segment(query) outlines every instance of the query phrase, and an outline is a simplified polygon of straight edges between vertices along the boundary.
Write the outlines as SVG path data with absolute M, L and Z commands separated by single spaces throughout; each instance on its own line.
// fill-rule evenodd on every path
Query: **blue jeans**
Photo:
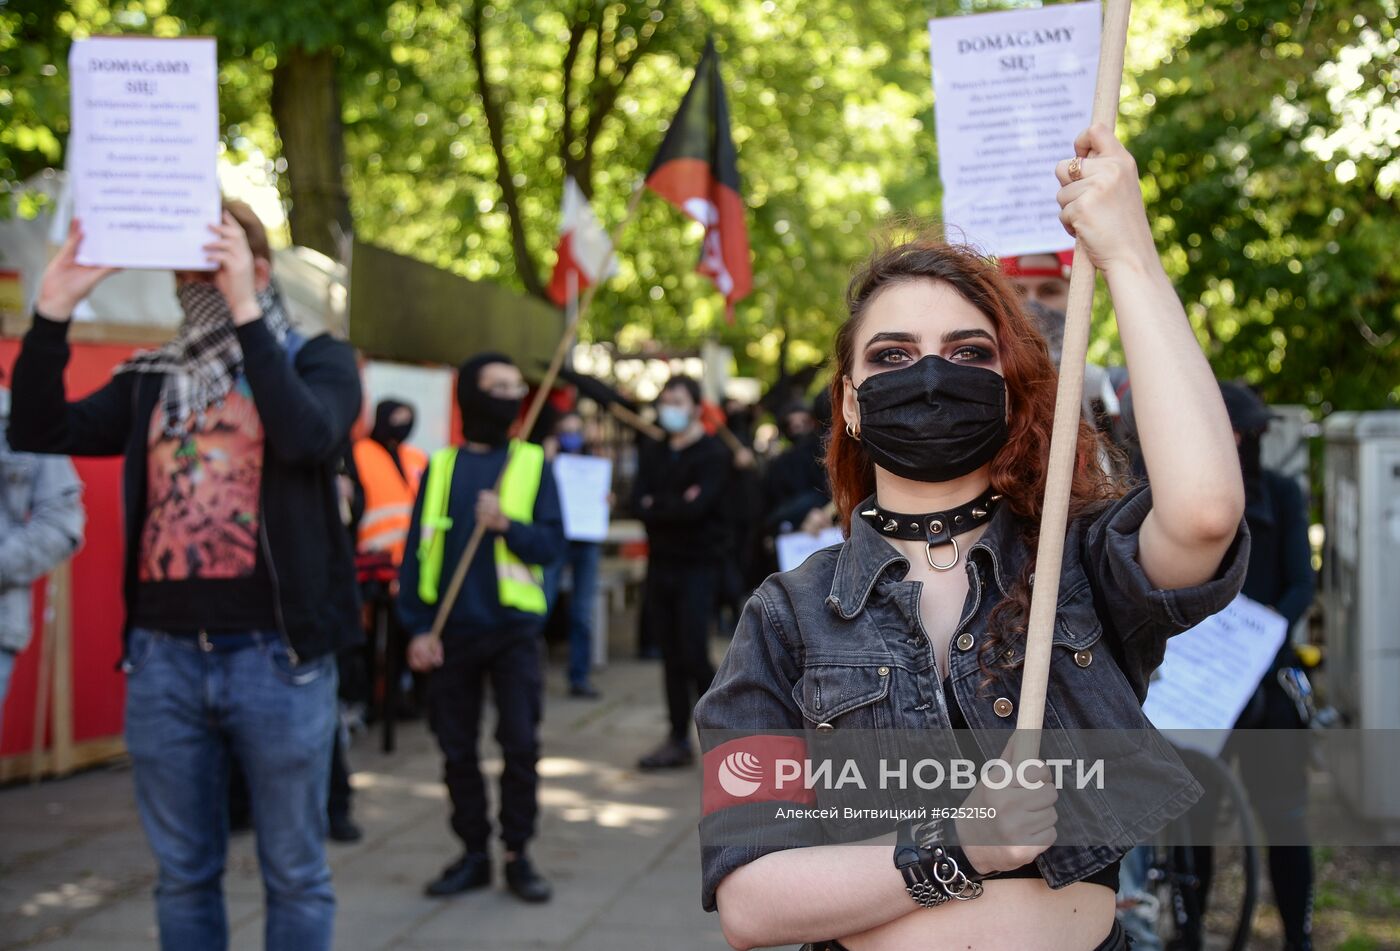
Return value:
M 597 543 L 571 541 L 564 559 L 545 568 L 545 589 L 551 611 L 557 601 L 563 569 L 568 566 L 571 572 L 572 586 L 568 617 L 569 633 L 568 679 L 571 686 L 580 687 L 588 684 L 592 661 L 593 611 L 597 595 L 601 545 Z
M 0 738 L 3 738 L 3 731 L 4 709 L 16 656 L 15 652 L 0 647 Z
M 337 672 L 332 654 L 294 667 L 278 635 L 254 632 L 210 636 L 207 650 L 196 639 L 137 628 L 132 630 L 123 667 L 127 674 L 125 740 L 133 761 L 137 806 L 159 869 L 155 898 L 163 951 L 224 951 L 229 941 L 222 886 L 228 834 L 229 754 L 237 755 L 247 779 L 266 900 L 265 948 L 269 951 L 330 951 L 335 904 L 324 846 L 329 767 L 336 712 Z

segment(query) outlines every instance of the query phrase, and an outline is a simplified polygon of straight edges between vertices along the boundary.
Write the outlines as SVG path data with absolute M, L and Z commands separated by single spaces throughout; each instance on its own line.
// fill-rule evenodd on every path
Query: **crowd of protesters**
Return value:
M 507 889 L 528 903 L 549 901 L 553 887 L 527 851 L 538 827 L 540 726 L 544 711 L 542 631 L 556 609 L 566 630 L 568 695 L 583 701 L 600 697 L 591 669 L 596 639 L 609 637 L 595 622 L 602 544 L 567 538 L 552 461 L 601 450 L 590 419 L 573 406 L 526 435 L 517 426 L 530 387 L 509 355 L 483 352 L 457 371 L 458 446 L 427 455 L 411 444 L 416 408 L 396 399 L 377 404 L 368 434 L 352 439 L 363 396 L 354 351 L 328 335 L 305 337 L 291 325 L 277 289 L 266 232 L 248 206 L 229 201 L 205 251 L 215 269 L 173 275 L 183 320 L 173 341 L 127 360 L 96 393 L 71 401 L 64 385 L 70 315 L 109 270 L 78 264 L 79 223 L 45 272 L 13 377 L 14 395 L 0 452 L 6 493 L 0 511 L 0 710 L 14 656 L 29 638 L 28 586 L 80 546 L 83 529 L 81 488 L 65 455 L 123 458 L 126 722 L 140 817 L 159 868 L 155 900 L 163 947 L 225 948 L 228 930 L 221 883 L 230 828 L 253 826 L 267 895 L 266 945 L 277 950 L 330 948 L 335 902 L 323 841 L 355 841 L 342 712 L 383 694 L 380 715 L 392 718 L 417 695 L 439 746 L 460 857 L 425 885 L 439 898 L 493 883 L 492 833 L 501 840 Z M 660 657 L 665 736 L 636 762 L 640 769 L 690 768 L 696 706 L 716 681 L 717 636 L 733 631 L 752 592 L 778 567 L 778 539 L 848 525 L 827 478 L 833 398 L 794 387 L 759 405 L 709 403 L 698 380 L 676 374 L 662 385 L 653 410 L 661 436 L 636 435 L 636 475 L 620 508 L 645 525 L 648 564 L 640 607 L 639 654 Z M 1248 560 L 1244 591 L 1294 622 L 1313 597 L 1303 501 L 1295 484 L 1259 465 L 1259 438 L 1270 416 L 1249 390 L 1226 384 L 1222 393 L 1239 448 L 1254 553 Z M 1098 431 L 1102 466 L 1130 479 L 1146 475 L 1123 368 L 1090 368 L 1083 416 Z M 1062 253 L 1003 259 L 999 266 L 1058 363 L 1070 259 Z M 1268 861 L 1290 948 L 1310 948 L 1312 859 L 1306 847 L 1274 848 Z M 1300 726 L 1276 674 L 1297 664 L 1287 643 L 1237 726 Z M 1257 792 L 1264 816 L 1296 817 L 1306 804 L 1302 763 Z M 488 692 L 503 762 L 494 824 L 477 747 Z M 778 438 L 756 439 L 765 411 Z M 1131 894 L 1133 862 L 1121 884 Z M 1247 775 L 1271 764 L 1245 762 Z

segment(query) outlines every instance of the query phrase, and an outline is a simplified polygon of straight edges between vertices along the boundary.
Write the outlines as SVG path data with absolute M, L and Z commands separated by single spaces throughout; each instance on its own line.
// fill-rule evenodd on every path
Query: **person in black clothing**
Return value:
M 246 205 L 229 201 L 205 251 L 215 271 L 176 272 L 174 285 L 185 317 L 171 342 L 124 362 L 105 387 L 69 403 L 64 385 L 70 315 L 109 270 L 77 263 L 82 231 L 77 222 L 42 278 L 34 319 L 15 365 L 11 440 L 17 449 L 73 455 L 124 456 L 126 744 L 132 759 L 138 809 L 159 869 L 155 899 L 163 948 L 225 948 L 228 928 L 221 887 L 228 832 L 227 795 L 230 756 L 237 755 L 247 777 L 267 899 L 266 945 L 270 949 L 330 949 L 335 903 L 324 848 L 328 776 L 336 714 L 336 653 L 361 637 L 350 545 L 341 521 L 333 473 L 361 404 L 359 375 L 351 348 L 327 335 L 306 339 L 291 328 L 271 277 L 271 256 L 263 226 Z
M 1307 505 L 1295 480 L 1260 465 L 1260 441 L 1272 417 L 1260 398 L 1242 384 L 1224 382 L 1221 389 L 1239 447 L 1246 494 L 1246 519 L 1253 542 L 1242 594 L 1278 612 L 1292 628 L 1313 603 L 1315 585 L 1308 534 Z M 1279 672 L 1300 665 L 1292 642 L 1287 638 L 1235 724 L 1235 731 L 1222 756 L 1237 756 L 1250 801 L 1269 841 L 1305 842 L 1307 795 L 1307 761 L 1296 753 L 1300 744 L 1274 731 L 1305 727 L 1298 710 L 1280 683 Z M 1272 889 L 1283 922 L 1286 951 L 1310 951 L 1313 892 L 1312 850 L 1306 844 L 1271 845 L 1267 853 Z M 1202 898 L 1209 896 L 1212 850 L 1204 845 L 1195 851 Z M 1216 813 L 1216 791 L 1210 789 L 1200 808 L 1204 823 Z
M 708 690 L 715 672 L 708 651 L 708 636 L 721 581 L 728 536 L 720 504 L 730 477 L 731 457 L 719 440 L 706 434 L 699 417 L 701 392 L 697 381 L 680 375 L 669 380 L 658 399 L 659 421 L 669 438 L 643 447 L 634 493 L 636 508 L 647 528 L 650 555 L 643 603 L 646 619 L 661 647 L 670 732 L 665 741 L 638 761 L 646 770 L 687 766 L 694 760 L 690 742 L 690 724 L 695 701 Z
M 717 617 L 720 630 L 732 630 L 752 589 L 766 574 L 755 576 L 763 567 L 763 474 L 754 450 L 755 407 L 730 398 L 724 403 L 725 423 L 741 448 L 730 454 L 730 481 L 724 492 L 726 503 L 719 513 L 725 522 L 727 534 Z
M 770 464 L 765 477 L 764 491 L 766 519 L 765 526 L 770 537 L 799 530 L 831 526 L 833 518 L 825 512 L 830 499 L 823 458 L 825 433 L 814 409 L 802 402 L 789 405 L 779 419 L 780 427 L 790 446 Z M 823 394 L 826 404 L 827 427 L 830 419 L 829 396 Z
M 509 435 L 527 389 L 520 371 L 505 355 L 489 353 L 470 358 L 458 371 L 457 396 L 465 441 L 452 466 L 446 510 L 448 521 L 437 567 L 428 548 L 421 548 L 425 505 L 440 458 L 433 461 L 418 494 L 400 574 L 397 608 L 403 627 L 413 635 L 408 648 L 410 667 L 429 673 L 428 696 L 431 725 L 445 758 L 445 779 L 452 805 L 451 827 L 465 845 L 465 854 L 425 888 L 429 896 L 442 897 L 491 884 L 486 792 L 478 758 L 478 736 L 484 694 L 488 680 L 497 708 L 496 738 L 503 753 L 499 819 L 505 849 L 507 886 L 522 900 L 539 903 L 552 897 L 550 885 L 534 868 L 524 850 L 535 833 L 538 809 L 538 730 L 543 700 L 541 637 L 547 611 L 541 567 L 559 560 L 565 551 L 562 513 L 551 471 L 538 447 L 522 443 L 512 452 Z M 424 590 L 445 591 L 478 521 L 485 523 L 488 533 L 471 565 L 439 642 L 430 636 L 439 596 Z M 528 517 L 508 516 L 502 505 L 516 479 L 526 483 Z M 538 452 L 535 473 L 513 467 Z M 511 464 L 500 495 L 494 489 L 510 454 Z

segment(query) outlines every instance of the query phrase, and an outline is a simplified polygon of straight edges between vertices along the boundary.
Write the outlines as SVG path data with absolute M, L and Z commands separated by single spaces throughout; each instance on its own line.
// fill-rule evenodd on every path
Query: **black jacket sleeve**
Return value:
M 396 607 L 400 622 L 410 637 L 430 631 L 435 618 L 436 607 L 423 603 L 418 590 L 421 567 L 419 561 L 419 547 L 421 540 L 421 521 L 428 481 L 426 472 L 422 479 L 415 501 L 403 559 L 399 568 Z M 449 565 L 443 571 L 451 571 L 453 566 Z
M 67 340 L 69 321 L 53 321 L 36 313 L 31 328 L 25 335 L 13 369 L 11 418 L 8 437 L 15 450 L 81 456 L 107 456 L 123 454 L 133 421 L 134 374 L 119 374 L 93 394 L 74 402 L 67 401 L 64 374 L 71 353 Z
M 349 346 L 325 334 L 308 341 L 297 354 L 294 367 L 261 318 L 236 328 L 244 356 L 244 372 L 263 426 L 268 449 L 284 462 L 295 465 L 332 462 L 342 450 L 361 405 L 361 386 L 354 356 Z

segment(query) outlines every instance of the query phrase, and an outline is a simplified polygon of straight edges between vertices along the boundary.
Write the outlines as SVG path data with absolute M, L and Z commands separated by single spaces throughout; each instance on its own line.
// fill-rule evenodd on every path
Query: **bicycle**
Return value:
M 1158 899 L 1157 932 L 1166 951 L 1245 951 L 1249 944 L 1254 912 L 1259 896 L 1259 859 L 1256 832 L 1245 789 L 1235 772 L 1220 758 L 1190 749 L 1177 749 L 1185 763 L 1207 788 L 1218 791 L 1219 806 L 1210 836 L 1202 844 L 1211 847 L 1213 871 L 1209 893 L 1203 893 L 1195 846 L 1181 843 L 1199 842 L 1201 837 L 1192 835 L 1194 809 L 1174 821 L 1159 835 L 1148 871 L 1148 884 Z M 1228 943 L 1222 945 L 1206 939 L 1209 934 L 1229 934 Z

